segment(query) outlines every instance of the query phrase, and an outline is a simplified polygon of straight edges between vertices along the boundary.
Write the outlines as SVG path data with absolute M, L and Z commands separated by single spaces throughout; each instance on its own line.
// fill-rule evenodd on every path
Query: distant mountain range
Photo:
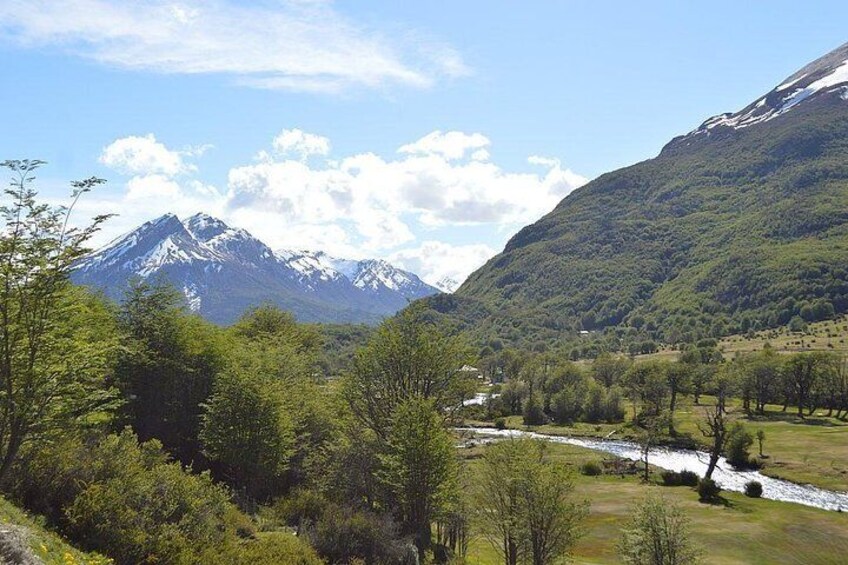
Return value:
M 273 250 L 245 230 L 232 228 L 220 220 L 204 214 L 198 214 L 183 221 L 173 214 L 166 214 L 117 239 L 84 259 L 71 276 L 74 282 L 103 290 L 107 296 L 120 301 L 131 278 L 160 278 L 171 283 L 185 295 L 189 307 L 209 320 L 224 324 L 232 323 L 250 308 L 265 303 L 271 303 L 292 312 L 300 321 L 374 323 L 406 306 L 410 301 L 439 293 L 440 289 L 425 283 L 417 276 L 378 259 L 352 260 L 335 258 L 322 252 Z
M 455 293 L 427 298 L 433 308 L 484 343 L 587 348 L 587 341 L 604 340 L 595 345 L 595 352 L 648 340 L 678 343 L 784 325 L 796 316 L 808 322 L 848 312 L 848 43 L 799 70 L 740 111 L 712 117 L 691 132 L 671 140 L 655 158 L 603 175 L 568 195 L 551 213 L 519 231 L 499 254 L 470 276 Z

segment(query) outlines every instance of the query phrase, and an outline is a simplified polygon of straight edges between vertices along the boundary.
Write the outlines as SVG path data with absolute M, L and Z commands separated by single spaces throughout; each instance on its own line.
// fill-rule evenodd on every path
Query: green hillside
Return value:
M 43 563 L 47 565 L 106 565 L 112 563 L 111 560 L 95 554 L 86 554 L 75 549 L 58 535 L 43 528 L 38 522 L 0 496 L 0 563 Z
M 431 306 L 483 340 L 521 345 L 574 343 L 581 330 L 595 332 L 588 339 L 621 346 L 647 339 L 677 343 L 785 325 L 797 315 L 811 322 L 848 311 L 848 105 L 842 96 L 822 96 L 780 117 L 749 128 L 722 131 L 714 135 L 674 139 L 656 158 L 602 176 L 566 197 L 551 213 L 516 234 L 501 253 L 472 275 L 453 296 L 433 297 Z

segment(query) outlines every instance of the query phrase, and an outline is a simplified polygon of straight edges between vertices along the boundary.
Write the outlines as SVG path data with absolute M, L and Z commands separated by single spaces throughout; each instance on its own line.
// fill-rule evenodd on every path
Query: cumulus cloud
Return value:
M 331 145 L 329 139 L 322 136 L 304 132 L 299 129 L 284 129 L 279 135 L 274 138 L 272 145 L 275 151 L 280 155 L 286 156 L 292 154 L 299 155 L 302 160 L 312 155 L 325 155 L 329 154 Z
M 434 240 L 423 241 L 420 246 L 395 251 L 389 255 L 388 260 L 396 265 L 419 275 L 425 282 L 438 286 L 447 281 L 453 281 L 457 284 L 461 284 L 472 272 L 481 266 L 496 253 L 495 249 L 485 244 L 456 245 Z
M 536 161 L 545 169 L 543 174 L 507 171 L 491 161 L 488 151 L 491 141 L 481 134 L 436 131 L 399 149 L 399 157 L 388 159 L 369 152 L 313 163 L 265 154 L 266 158 L 257 163 L 231 168 L 228 178 L 228 195 L 231 207 L 273 211 L 288 223 L 314 226 L 343 221 L 351 223 L 365 248 L 377 251 L 396 247 L 412 240 L 416 229 L 443 226 L 491 224 L 502 226 L 522 225 L 534 220 L 554 207 L 564 195 L 586 182 L 585 178 L 565 168 L 556 160 Z M 297 148 L 304 144 L 312 149 L 300 152 L 327 155 L 330 141 L 306 143 L 311 134 L 293 130 L 284 135 L 286 148 Z
M 223 0 L 201 1 L 197 0 L 136 2 L 116 0 L 4 0 L 0 5 L 0 38 L 24 47 L 51 47 L 104 64 L 121 68 L 168 73 L 229 75 L 238 83 L 253 87 L 302 91 L 338 92 L 353 86 L 372 88 L 398 84 L 416 87 L 429 87 L 440 78 L 461 76 L 469 72 L 460 55 L 448 45 L 424 38 L 412 30 L 399 30 L 392 36 L 366 27 L 343 16 L 328 2 L 305 2 L 296 0 L 258 3 L 240 3 Z
M 488 151 L 491 141 L 483 135 L 458 132 L 434 132 L 406 146 L 390 158 L 371 153 L 333 156 L 329 139 L 293 128 L 272 139 L 258 161 L 230 167 L 224 191 L 201 181 L 186 152 L 174 151 L 150 136 L 120 139 L 106 147 L 100 159 L 129 177 L 122 199 L 123 214 L 128 212 L 141 221 L 165 212 L 189 215 L 202 210 L 248 230 L 273 247 L 323 250 L 343 258 L 386 257 L 436 283 L 446 277 L 460 281 L 495 253 L 490 241 L 467 245 L 451 245 L 432 236 L 437 227 L 443 240 L 445 233 L 461 234 L 465 226 L 477 226 L 506 236 L 551 210 L 567 194 L 588 180 L 561 165 L 560 160 L 535 156 L 528 159 L 537 171 L 509 171 L 493 161 Z
M 172 176 L 195 169 L 192 165 L 187 165 L 184 161 L 182 152 L 168 149 L 165 145 L 157 141 L 153 133 L 143 136 L 129 136 L 115 140 L 104 148 L 99 160 L 105 165 L 120 172 L 127 174 L 161 174 Z M 202 154 L 205 148 L 189 148 L 187 153 L 191 155 Z
M 479 133 L 468 134 L 457 131 L 443 132 L 436 130 L 416 141 L 402 146 L 398 149 L 399 153 L 422 155 L 436 155 L 451 160 L 462 159 L 469 150 L 479 150 L 474 153 L 484 160 L 489 157 L 484 148 L 490 146 L 490 140 L 486 137 Z

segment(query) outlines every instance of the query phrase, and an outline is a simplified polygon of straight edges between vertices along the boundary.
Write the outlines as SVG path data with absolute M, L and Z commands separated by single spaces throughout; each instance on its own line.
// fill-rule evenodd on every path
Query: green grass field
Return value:
M 586 477 L 577 472 L 579 465 L 588 460 L 600 460 L 603 456 L 597 452 L 573 446 L 550 444 L 550 454 L 574 470 L 575 498 L 588 500 L 591 506 L 589 515 L 583 524 L 584 533 L 574 551 L 574 563 L 618 563 L 615 546 L 633 505 L 650 493 L 660 494 L 681 506 L 690 520 L 693 537 L 705 550 L 705 564 L 786 564 L 809 565 L 845 563 L 848 556 L 848 514 L 819 510 L 799 505 L 759 499 L 750 499 L 738 493 L 724 493 L 727 505 L 708 505 L 697 502 L 697 493 L 687 487 L 663 487 L 653 484 L 643 484 L 636 476 L 618 477 L 608 476 Z M 476 537 L 471 541 L 467 563 L 478 565 L 498 565 L 500 561 L 497 553 L 485 538 Z M 462 450 L 472 480 L 480 462 L 477 457 L 482 447 Z

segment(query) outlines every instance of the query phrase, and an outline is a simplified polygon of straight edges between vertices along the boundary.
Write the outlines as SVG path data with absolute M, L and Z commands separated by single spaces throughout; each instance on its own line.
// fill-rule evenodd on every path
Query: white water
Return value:
M 848 492 L 839 492 L 826 490 L 810 485 L 803 485 L 769 477 L 755 471 L 736 471 L 721 457 L 712 477 L 722 488 L 729 491 L 744 492 L 744 485 L 750 481 L 759 481 L 763 487 L 763 498 L 800 504 L 833 511 L 839 510 L 848 511 Z M 528 437 L 557 443 L 568 444 L 609 453 L 628 460 L 642 461 L 642 449 L 638 444 L 626 441 L 556 436 L 518 430 L 501 430 L 493 428 L 460 428 L 459 431 L 468 432 L 478 436 L 494 438 L 515 437 Z M 709 454 L 699 451 L 665 448 L 653 448 L 649 454 L 649 463 L 657 467 L 678 472 L 689 469 L 702 477 L 707 469 Z

